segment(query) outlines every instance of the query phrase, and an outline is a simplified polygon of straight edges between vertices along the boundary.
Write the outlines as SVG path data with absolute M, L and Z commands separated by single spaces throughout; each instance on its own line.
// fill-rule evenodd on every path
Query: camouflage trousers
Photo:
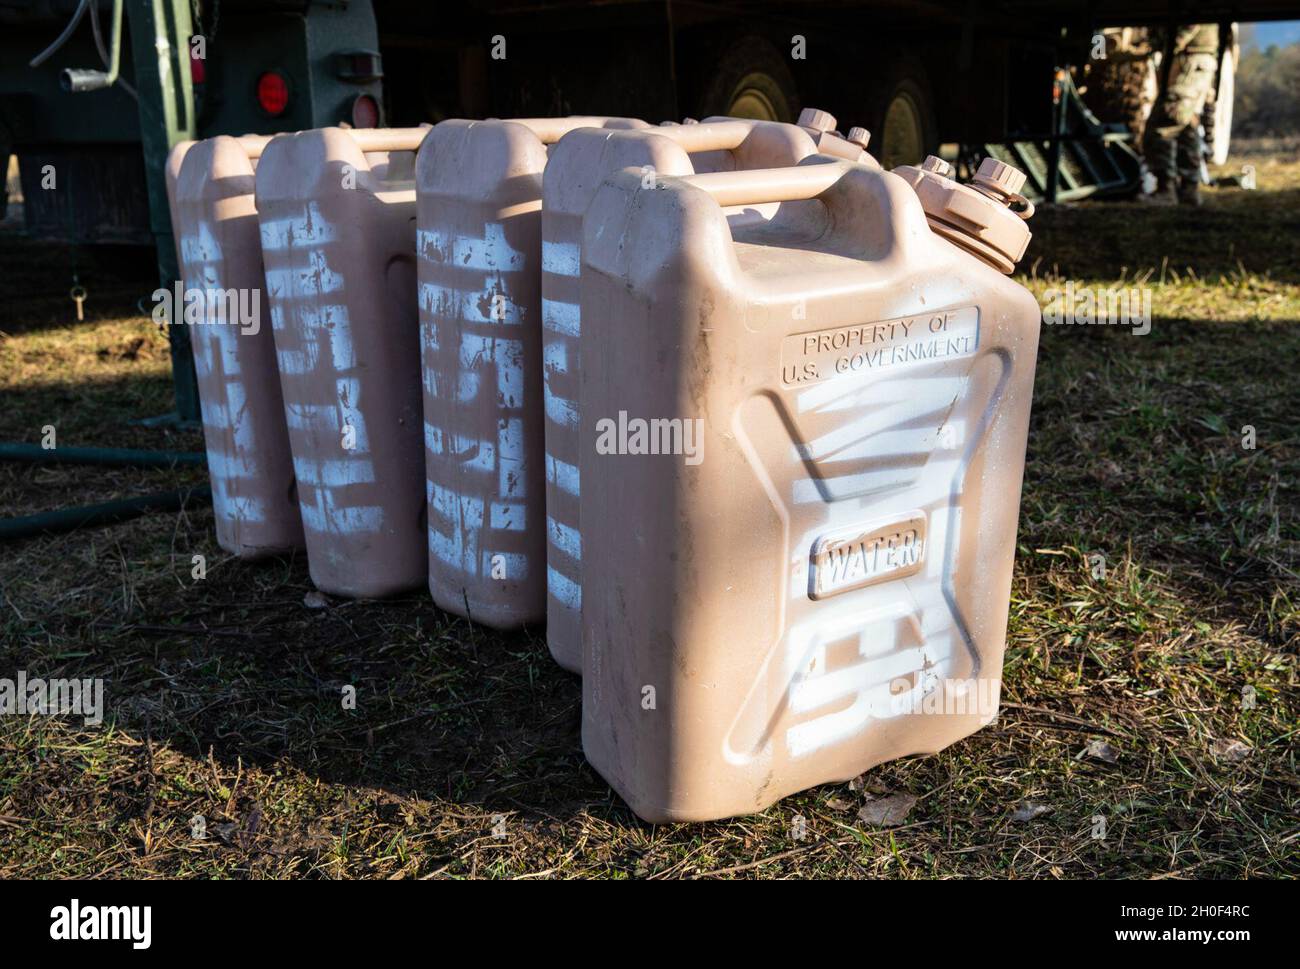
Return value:
M 1144 153 L 1149 167 L 1163 185 L 1175 183 L 1176 179 L 1193 185 L 1199 182 L 1201 139 L 1197 129 L 1207 102 L 1211 100 L 1217 71 L 1217 57 L 1209 53 L 1177 54 L 1170 67 L 1167 87 L 1153 109 L 1144 138 Z

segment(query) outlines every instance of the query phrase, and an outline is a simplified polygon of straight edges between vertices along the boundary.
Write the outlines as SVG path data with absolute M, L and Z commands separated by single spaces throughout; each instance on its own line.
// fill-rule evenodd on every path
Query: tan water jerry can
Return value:
M 567 134 L 554 148 L 546 171 L 542 225 L 542 280 L 545 435 L 547 564 L 547 643 L 554 659 L 569 671 L 581 672 L 581 554 L 578 381 L 581 370 L 580 250 L 583 214 L 600 185 L 608 175 L 626 168 L 636 168 L 646 179 L 706 172 L 789 166 L 818 151 L 809 133 L 794 125 L 711 117 L 703 123 L 611 132 L 584 128 Z
M 263 292 L 263 267 L 258 223 L 254 200 L 254 170 L 268 137 L 222 137 L 176 145 L 168 160 L 168 185 L 181 279 L 169 297 L 172 325 L 188 325 L 198 383 L 218 545 L 237 556 L 249 559 L 304 546 L 272 333 Z
M 312 581 L 324 592 L 351 597 L 388 595 L 420 586 L 426 578 L 418 323 L 414 263 L 415 229 L 414 153 L 428 128 L 350 130 L 327 128 L 276 136 L 266 148 L 256 173 L 256 192 L 270 309 Z
M 615 174 L 598 191 L 584 219 L 581 309 L 584 325 L 581 412 L 584 666 L 583 743 L 587 758 L 639 815 L 651 821 L 704 820 L 756 812 L 793 791 L 854 777 L 882 760 L 940 749 L 986 725 L 996 714 L 1040 314 L 1033 296 L 1002 274 L 1022 255 L 1030 233 L 1008 206 L 1024 177 L 1004 168 L 970 188 L 945 178 L 938 159 L 899 175 L 819 156 L 791 169 L 658 178 L 648 189 L 637 172 Z M 781 203 L 769 219 L 729 226 L 725 207 Z
M 417 164 L 419 227 L 418 253 L 427 475 L 429 588 L 439 608 L 502 629 L 544 618 L 546 590 L 545 499 L 542 426 L 541 197 L 549 145 L 576 127 L 645 125 L 639 121 L 584 117 L 507 121 L 444 121 L 433 128 L 420 151 Z

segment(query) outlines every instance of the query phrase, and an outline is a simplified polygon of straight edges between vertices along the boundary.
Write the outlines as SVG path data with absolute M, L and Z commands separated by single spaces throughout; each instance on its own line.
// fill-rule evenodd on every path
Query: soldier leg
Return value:
M 1147 124 L 1144 136 L 1144 158 L 1149 168 L 1156 177 L 1158 185 L 1157 195 L 1162 196 L 1172 194 L 1175 186 L 1177 173 L 1175 137 L 1178 132 L 1166 110 L 1163 100 L 1158 101 Z
M 1200 170 L 1200 162 L 1202 150 L 1202 141 L 1196 125 L 1192 124 L 1180 130 L 1176 139 L 1176 163 L 1178 175 L 1178 195 L 1180 201 L 1191 204 L 1200 204 L 1198 188 L 1201 181 Z
M 1168 104 L 1172 119 L 1179 127 L 1176 136 L 1176 167 L 1179 178 L 1179 193 L 1182 201 L 1199 204 L 1201 138 L 1197 129 L 1212 89 L 1217 69 L 1216 56 L 1206 53 L 1188 54 L 1180 64 L 1176 79 L 1171 77 Z

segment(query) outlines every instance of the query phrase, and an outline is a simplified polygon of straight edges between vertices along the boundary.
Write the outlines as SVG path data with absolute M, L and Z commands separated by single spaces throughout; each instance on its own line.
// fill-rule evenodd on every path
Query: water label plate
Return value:
M 809 597 L 816 600 L 915 574 L 922 570 L 926 549 L 926 517 L 919 512 L 902 519 L 839 530 L 819 538 L 812 547 L 809 577 Z
M 979 345 L 979 310 L 974 305 L 886 321 L 866 323 L 787 336 L 782 343 L 782 380 L 785 385 L 807 384 L 847 374 L 865 374 L 881 372 L 912 364 L 933 362 L 972 355 Z

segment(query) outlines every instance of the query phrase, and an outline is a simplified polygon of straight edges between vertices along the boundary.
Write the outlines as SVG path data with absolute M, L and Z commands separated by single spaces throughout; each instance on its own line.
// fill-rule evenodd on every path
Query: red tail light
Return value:
M 198 56 L 191 37 L 190 50 L 190 60 L 191 78 L 193 85 L 205 84 L 206 76 L 205 63 L 203 59 Z
M 373 97 L 364 94 L 358 96 L 353 103 L 351 112 L 353 128 L 374 128 L 379 126 L 379 109 L 377 103 Z
M 285 76 L 277 71 L 268 71 L 260 76 L 257 83 L 257 100 L 262 110 L 271 117 L 277 117 L 284 113 L 288 105 L 289 99 L 289 88 Z

